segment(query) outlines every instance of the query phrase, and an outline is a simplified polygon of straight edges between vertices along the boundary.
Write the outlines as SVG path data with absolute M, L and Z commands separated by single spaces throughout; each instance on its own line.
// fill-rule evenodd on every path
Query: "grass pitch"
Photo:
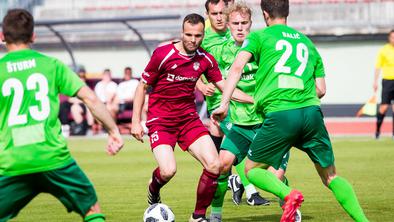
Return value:
M 125 147 L 116 157 L 107 156 L 104 151 L 105 139 L 99 139 L 71 138 L 68 143 L 73 155 L 79 164 L 94 184 L 97 192 L 102 209 L 109 222 L 137 222 L 142 221 L 143 212 L 147 206 L 146 197 L 147 183 L 155 166 L 155 162 L 146 140 L 144 145 L 127 137 Z M 392 182 L 394 178 L 394 141 L 387 139 L 375 141 L 364 138 L 333 139 L 334 149 L 338 174 L 348 179 L 354 187 L 360 202 L 370 220 L 380 222 L 394 220 L 394 187 Z M 318 222 L 327 221 L 352 221 L 346 214 L 335 200 L 330 191 L 323 186 L 311 162 L 305 154 L 298 150 L 292 149 L 287 175 L 292 186 L 304 192 L 305 201 L 301 208 L 303 215 L 303 221 L 314 221 Z M 178 168 L 177 174 L 173 180 L 162 189 L 162 201 L 173 209 L 177 222 L 186 222 L 194 207 L 196 187 L 202 168 L 192 157 L 177 148 L 176 153 Z M 68 214 L 60 202 L 50 195 L 41 194 L 23 209 L 13 222 L 70 222 L 81 221 L 80 216 L 74 213 Z M 225 199 L 223 221 L 228 222 L 279 221 L 282 212 L 274 196 L 265 192 L 260 193 L 271 200 L 273 204 L 269 206 L 249 207 L 244 200 L 241 206 L 236 206 L 232 203 L 230 192 L 228 192 Z

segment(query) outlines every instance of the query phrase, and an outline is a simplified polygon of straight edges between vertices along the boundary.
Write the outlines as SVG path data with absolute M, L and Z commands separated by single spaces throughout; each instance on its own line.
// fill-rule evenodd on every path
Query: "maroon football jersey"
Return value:
M 156 120 L 159 122 L 165 122 L 167 120 L 186 116 L 196 112 L 195 97 L 194 93 L 196 82 L 203 73 L 209 82 L 217 82 L 222 80 L 222 76 L 215 60 L 212 55 L 200 48 L 192 55 L 183 54 L 177 50 L 173 44 L 169 44 L 157 48 L 154 52 L 142 76 L 142 80 L 148 85 L 152 87 L 149 95 L 148 112 L 148 122 Z

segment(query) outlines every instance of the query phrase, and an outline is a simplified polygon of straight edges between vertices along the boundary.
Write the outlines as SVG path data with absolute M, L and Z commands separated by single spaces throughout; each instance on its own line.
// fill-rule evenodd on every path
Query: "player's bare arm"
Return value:
M 211 83 L 206 84 L 202 81 L 201 76 L 196 83 L 196 87 L 198 91 L 199 90 L 204 96 L 212 96 L 215 91 L 216 87 L 215 89 L 215 86 Z
M 143 128 L 141 124 L 141 120 L 144 103 L 145 102 L 146 90 L 149 86 L 146 84 L 141 80 L 136 90 L 133 105 L 133 110 L 132 121 L 131 132 L 132 136 L 138 140 L 138 141 L 143 142 L 143 138 L 144 132 Z
M 115 155 L 122 148 L 124 143 L 119 132 L 119 130 L 116 124 L 108 111 L 105 106 L 98 98 L 92 90 L 88 86 L 84 86 L 77 92 L 77 97 L 83 101 L 87 106 L 93 115 L 105 128 L 109 134 L 107 148 L 107 153 L 111 155 Z
M 232 95 L 231 96 L 231 100 L 232 100 L 243 103 L 248 103 L 253 104 L 254 102 L 252 97 L 251 96 L 236 88 L 235 89 Z M 226 80 L 222 80 L 220 81 L 215 83 L 215 84 L 220 91 L 224 91 L 223 90 L 225 86 Z
M 238 82 L 239 81 L 244 67 L 250 59 L 251 59 L 252 55 L 251 53 L 244 51 L 240 51 L 242 52 L 239 52 L 236 58 L 229 71 L 228 78 L 227 76 L 226 84 L 223 90 L 221 104 L 216 110 L 212 113 L 211 118 L 214 122 L 223 120 L 227 115 L 229 102 Z
M 317 78 L 315 79 L 316 91 L 318 98 L 323 98 L 326 93 L 326 87 L 325 78 L 323 77 L 321 78 Z

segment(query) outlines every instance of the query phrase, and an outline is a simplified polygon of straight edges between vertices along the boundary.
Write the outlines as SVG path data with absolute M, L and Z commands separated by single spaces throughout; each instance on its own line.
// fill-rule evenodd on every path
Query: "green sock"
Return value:
M 340 204 L 349 215 L 357 222 L 368 222 L 368 220 L 365 215 L 359 203 L 355 193 L 350 183 L 345 179 L 341 177 L 338 176 L 332 180 L 328 187 L 333 193 L 335 197 Z
M 271 172 L 264 169 L 258 168 L 254 168 L 250 170 L 249 171 L 247 175 L 249 179 L 249 181 L 259 188 L 271 193 L 277 196 L 282 199 L 284 199 L 291 192 L 291 188 L 287 186 L 281 181 Z
M 244 160 L 240 163 L 235 166 L 237 172 L 243 185 L 244 185 L 244 187 L 248 186 L 250 183 L 248 179 L 245 174 L 245 168 L 246 158 L 244 158 Z
M 84 218 L 84 222 L 105 222 L 105 218 L 104 214 L 98 213 L 93 214 L 89 215 Z
M 227 191 L 227 188 L 229 173 L 225 175 L 220 175 L 218 179 L 218 186 L 211 204 L 211 213 L 216 213 L 221 214 L 225 195 Z

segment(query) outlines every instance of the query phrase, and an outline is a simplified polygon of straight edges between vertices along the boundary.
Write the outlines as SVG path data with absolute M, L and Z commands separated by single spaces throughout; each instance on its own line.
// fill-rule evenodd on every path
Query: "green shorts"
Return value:
M 329 136 L 324 123 L 323 115 L 319 106 L 309 106 L 304 108 L 268 113 L 265 117 L 262 127 L 258 131 L 248 153 L 248 158 L 253 161 L 270 165 L 277 169 L 280 165 L 283 156 L 294 146 L 307 153 L 311 160 L 322 167 L 327 167 L 334 164 L 334 156 Z
M 15 176 L 0 176 L 0 222 L 6 221 L 16 216 L 20 210 L 30 202 L 37 195 L 42 192 L 51 194 L 61 201 L 68 211 L 68 212 L 75 211 L 83 217 L 97 201 L 97 197 L 93 186 L 86 176 L 75 162 L 65 167 L 58 169 L 44 172 Z
M 256 135 L 257 131 L 261 126 L 261 124 L 254 125 L 250 126 L 245 126 L 237 125 L 233 124 L 225 138 L 221 146 L 221 149 L 226 150 L 234 154 L 236 158 L 234 164 L 235 165 L 239 164 L 246 157 L 250 147 Z M 286 171 L 288 162 L 291 153 L 287 153 L 287 154 L 283 156 L 280 168 Z

